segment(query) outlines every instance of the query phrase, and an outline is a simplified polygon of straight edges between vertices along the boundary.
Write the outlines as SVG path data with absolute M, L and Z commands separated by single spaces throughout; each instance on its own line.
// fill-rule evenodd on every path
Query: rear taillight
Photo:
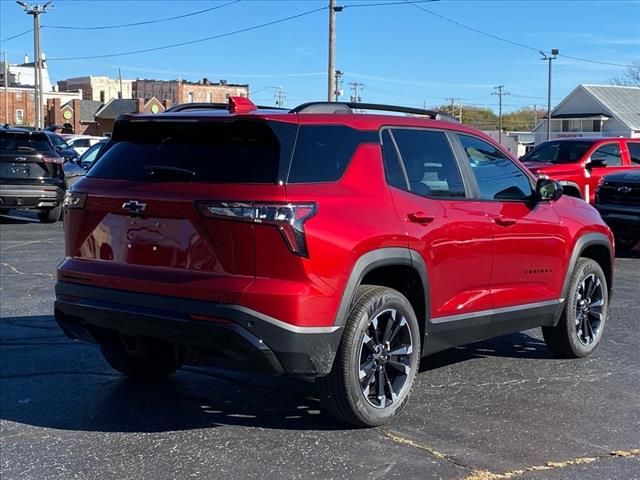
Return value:
M 87 195 L 83 193 L 79 193 L 67 190 L 65 194 L 63 205 L 64 208 L 75 209 L 83 209 L 86 201 Z
M 308 253 L 304 230 L 304 223 L 316 213 L 318 206 L 314 203 L 272 203 L 252 202 L 196 201 L 196 207 L 201 215 L 208 218 L 217 218 L 272 225 L 278 228 L 291 252 L 297 255 L 308 257 Z
M 42 159 L 44 163 L 55 164 L 61 165 L 65 162 L 63 157 L 55 156 L 57 157 L 49 156 L 43 156 Z

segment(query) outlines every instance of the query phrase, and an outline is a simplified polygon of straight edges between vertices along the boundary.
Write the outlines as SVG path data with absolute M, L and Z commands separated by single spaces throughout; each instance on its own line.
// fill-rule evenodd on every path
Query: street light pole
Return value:
M 558 49 L 551 49 L 551 55 L 547 55 L 547 54 L 541 51 L 539 52 L 542 56 L 541 60 L 548 61 L 548 76 L 547 115 L 547 133 L 546 137 L 547 141 L 551 139 L 551 99 L 552 77 L 552 60 L 556 59 L 559 53 Z
M 37 4 L 33 5 L 28 4 L 19 0 L 15 2 L 23 8 L 28 15 L 32 15 L 34 20 L 34 90 L 35 112 L 35 125 L 36 129 L 42 128 L 42 113 L 43 99 L 42 76 L 42 60 L 40 44 L 40 15 L 46 12 L 47 8 L 51 5 L 52 0 L 48 1 L 42 6 Z

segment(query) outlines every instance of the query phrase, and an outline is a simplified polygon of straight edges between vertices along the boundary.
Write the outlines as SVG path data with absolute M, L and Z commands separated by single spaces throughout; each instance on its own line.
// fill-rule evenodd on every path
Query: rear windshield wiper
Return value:
M 194 171 L 182 168 L 163 165 L 148 165 L 144 167 L 146 175 L 153 178 L 165 177 L 180 177 L 193 178 L 196 176 L 196 172 Z

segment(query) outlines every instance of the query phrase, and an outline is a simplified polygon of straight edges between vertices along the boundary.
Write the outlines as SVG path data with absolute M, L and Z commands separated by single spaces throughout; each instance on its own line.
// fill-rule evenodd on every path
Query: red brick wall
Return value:
M 35 105 L 33 92 L 25 91 L 18 91 L 9 89 L 7 93 L 4 89 L 0 89 L 0 123 L 3 124 L 5 123 L 16 124 L 16 110 L 23 110 L 24 121 L 23 122 L 24 125 L 35 125 Z M 8 116 L 5 110 L 5 98 L 8 97 Z

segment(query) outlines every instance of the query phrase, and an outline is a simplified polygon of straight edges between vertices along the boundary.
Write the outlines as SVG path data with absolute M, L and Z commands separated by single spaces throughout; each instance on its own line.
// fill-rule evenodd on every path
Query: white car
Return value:
M 80 155 L 81 155 L 92 146 L 100 142 L 104 137 L 91 136 L 87 135 L 73 135 L 65 138 L 65 140 L 69 146 L 73 149 Z

